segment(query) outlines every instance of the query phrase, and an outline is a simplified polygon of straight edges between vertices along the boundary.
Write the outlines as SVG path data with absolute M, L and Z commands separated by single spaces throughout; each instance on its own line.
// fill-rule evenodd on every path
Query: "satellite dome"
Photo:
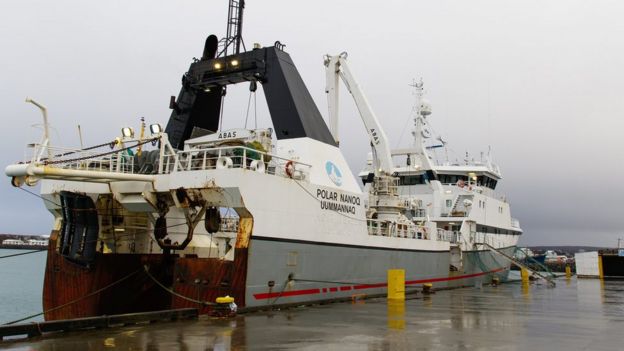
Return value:
M 420 103 L 419 110 L 420 108 L 420 114 L 423 116 L 427 116 L 431 114 L 431 106 L 428 100 L 424 99 L 422 99 Z

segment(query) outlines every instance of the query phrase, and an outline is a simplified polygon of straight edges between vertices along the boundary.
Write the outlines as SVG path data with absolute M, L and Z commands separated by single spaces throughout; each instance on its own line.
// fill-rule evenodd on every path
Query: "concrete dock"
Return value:
M 554 288 L 541 284 L 526 286 L 516 283 L 441 291 L 428 296 L 408 296 L 404 304 L 388 303 L 386 299 L 373 299 L 296 308 L 278 311 L 249 313 L 230 319 L 212 319 L 204 316 L 198 320 L 144 325 L 52 335 L 28 340 L 2 343 L 0 347 L 15 350 L 109 350 L 113 348 L 128 350 L 413 350 L 425 349 L 550 350 L 622 350 L 622 332 L 624 328 L 624 281 L 581 280 L 560 278 Z

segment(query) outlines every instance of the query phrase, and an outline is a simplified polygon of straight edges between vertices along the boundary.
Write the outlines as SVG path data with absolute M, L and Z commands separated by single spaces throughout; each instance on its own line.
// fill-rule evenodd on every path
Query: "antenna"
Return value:
M 421 115 L 422 104 L 423 88 L 424 84 L 422 78 L 417 82 L 414 78 L 410 86 L 414 88 L 413 95 L 415 95 L 416 99 L 413 109 L 414 115 L 414 129 L 412 132 L 414 139 L 414 147 L 418 148 L 422 147 L 423 141 L 422 137 L 423 127 L 424 122 L 422 114 Z
M 231 54 L 240 54 L 241 43 L 245 52 L 246 50 L 242 37 L 243 17 L 243 12 L 245 4 L 245 0 L 230 0 L 228 8 L 228 16 L 226 36 L 225 38 L 221 39 L 220 44 L 222 48 L 217 56 L 227 56 Z
M 77 126 L 80 142 L 80 149 L 82 150 L 84 149 L 83 142 L 83 138 L 80 124 L 77 125 Z

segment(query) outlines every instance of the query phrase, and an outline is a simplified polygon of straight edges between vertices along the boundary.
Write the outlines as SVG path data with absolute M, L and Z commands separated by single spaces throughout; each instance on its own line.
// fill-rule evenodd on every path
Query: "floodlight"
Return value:
M 134 132 L 133 128 L 129 127 L 125 127 L 121 129 L 122 133 L 122 136 L 128 138 L 130 138 L 134 137 Z
M 149 126 L 151 134 L 153 135 L 158 134 L 162 132 L 162 127 L 161 125 L 156 123 L 157 124 L 152 124 Z

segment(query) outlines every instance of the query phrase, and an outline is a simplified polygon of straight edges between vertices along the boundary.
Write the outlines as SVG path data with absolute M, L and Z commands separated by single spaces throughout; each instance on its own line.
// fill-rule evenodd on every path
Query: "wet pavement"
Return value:
M 423 349 L 446 350 L 619 350 L 624 349 L 624 281 L 578 280 L 561 278 L 554 289 L 541 284 L 524 287 L 519 283 L 441 291 L 429 296 L 418 295 L 408 297 L 404 304 L 388 304 L 385 299 L 372 299 L 347 303 L 338 303 L 240 315 L 228 321 L 204 317 L 193 321 L 165 323 L 56 335 L 27 341 L 0 344 L 0 348 L 19 350 L 106 350 L 113 348 L 128 350 L 417 350 Z

